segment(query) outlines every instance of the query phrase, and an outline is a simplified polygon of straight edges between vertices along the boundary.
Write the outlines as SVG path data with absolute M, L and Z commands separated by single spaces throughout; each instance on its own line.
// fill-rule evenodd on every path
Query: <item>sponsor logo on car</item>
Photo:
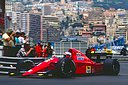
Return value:
M 91 66 L 86 66 L 86 73 L 91 73 Z

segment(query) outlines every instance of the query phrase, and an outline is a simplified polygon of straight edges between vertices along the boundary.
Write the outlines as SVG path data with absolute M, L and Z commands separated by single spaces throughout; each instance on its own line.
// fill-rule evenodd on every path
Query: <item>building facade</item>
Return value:
M 60 30 L 59 21 L 57 17 L 53 16 L 42 16 L 42 24 L 41 22 L 42 26 L 42 41 L 45 42 L 55 42 L 60 41 Z
M 39 15 L 33 14 L 29 14 L 28 21 L 29 28 L 29 32 L 27 33 L 29 33 L 29 37 L 33 38 L 35 41 L 41 40 L 40 37 L 41 39 L 41 34 L 40 36 L 41 32 L 41 16 Z
M 21 13 L 21 31 L 25 32 L 26 34 L 27 35 L 31 38 L 36 42 L 36 41 L 41 40 L 41 16 L 37 14 Z
M 4 31 L 5 27 L 4 29 L 4 20 L 5 8 L 5 0 L 0 0 L 0 27 L 1 29 L 0 30 Z

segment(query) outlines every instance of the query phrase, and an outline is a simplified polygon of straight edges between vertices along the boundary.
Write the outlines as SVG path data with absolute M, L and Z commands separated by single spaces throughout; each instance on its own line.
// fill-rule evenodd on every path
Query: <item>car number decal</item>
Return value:
M 91 66 L 86 66 L 86 73 L 91 73 Z

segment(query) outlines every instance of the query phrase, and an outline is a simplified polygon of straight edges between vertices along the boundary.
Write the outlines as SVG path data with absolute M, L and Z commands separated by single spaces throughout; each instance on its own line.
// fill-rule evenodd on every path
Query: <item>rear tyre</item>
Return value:
M 67 58 L 62 58 L 61 60 L 60 58 L 60 62 L 59 60 L 56 66 L 56 75 L 60 77 L 68 77 L 66 78 L 71 77 L 72 77 L 72 76 L 75 72 L 76 68 L 75 64 L 71 59 Z
M 120 71 L 120 65 L 118 61 L 116 60 L 110 59 L 106 59 L 104 63 L 104 73 L 108 75 L 118 75 Z

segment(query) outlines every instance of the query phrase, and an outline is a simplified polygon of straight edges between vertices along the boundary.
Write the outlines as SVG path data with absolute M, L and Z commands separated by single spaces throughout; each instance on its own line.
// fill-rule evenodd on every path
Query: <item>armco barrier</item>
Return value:
M 128 55 L 126 56 L 119 55 L 115 55 L 114 54 L 113 59 L 118 59 L 120 61 L 127 61 L 128 63 Z
M 9 71 L 15 71 L 16 69 L 16 65 L 19 60 L 31 60 L 36 64 L 40 63 L 40 62 L 44 61 L 44 58 L 33 58 L 29 57 L 21 58 L 13 56 L 14 57 L 6 56 L 2 56 L 2 51 L 3 47 L 0 46 L 0 74 L 6 74 L 7 75 Z M 117 55 L 113 55 L 112 59 L 113 58 L 114 59 L 118 59 L 120 61 L 128 61 L 128 56 Z M 57 56 L 61 57 L 64 55 L 58 55 Z
M 38 57 L 40 58 L 28 57 L 21 58 L 14 56 L 4 56 L 2 55 L 3 51 L 3 47 L 1 45 L 0 48 L 0 74 L 8 74 L 9 71 L 15 71 L 16 69 L 17 62 L 21 60 L 29 60 L 33 61 L 35 65 L 36 65 L 41 62 L 44 61 L 44 58 Z M 6 52 L 6 54 L 7 54 L 7 53 Z
M 43 59 L 45 58 L 32 58 L 28 57 L 24 58 L 12 57 L 0 56 L 0 74 L 8 74 L 9 71 L 15 71 L 16 69 L 17 62 L 21 60 L 30 60 L 34 62 L 35 64 L 36 65 L 45 60 Z

